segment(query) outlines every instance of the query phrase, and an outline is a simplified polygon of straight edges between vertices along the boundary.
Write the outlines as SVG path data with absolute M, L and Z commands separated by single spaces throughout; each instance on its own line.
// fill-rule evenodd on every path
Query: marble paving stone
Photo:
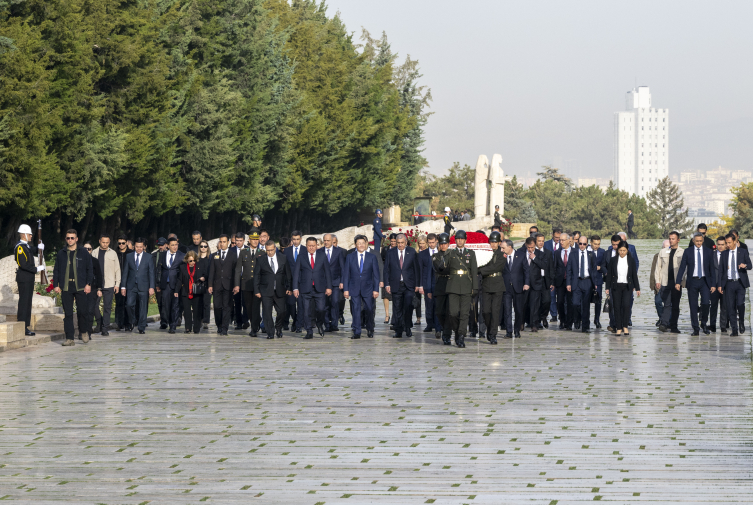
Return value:
M 750 331 L 736 339 L 720 333 L 691 337 L 686 296 L 682 299 L 681 336 L 656 332 L 652 296 L 637 297 L 631 338 L 616 338 L 605 331 L 590 333 L 547 331 L 491 346 L 485 341 L 470 340 L 466 349 L 445 346 L 418 327 L 412 339 L 392 340 L 387 326 L 379 322 L 376 338 L 351 341 L 345 331 L 309 341 L 287 332 L 282 340 L 252 339 L 237 331 L 220 338 L 212 330 L 200 335 L 167 334 L 152 323 L 146 335 L 116 332 L 67 349 L 52 341 L 0 354 L 0 499 L 13 502 L 134 504 L 157 503 L 407 504 L 568 503 L 599 500 L 623 503 L 749 503 L 753 464 L 753 384 Z M 656 242 L 638 242 L 643 265 Z

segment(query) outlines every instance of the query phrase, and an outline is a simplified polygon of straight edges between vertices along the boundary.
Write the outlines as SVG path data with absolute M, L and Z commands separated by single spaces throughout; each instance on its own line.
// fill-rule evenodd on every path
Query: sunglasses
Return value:
M 64 239 L 72 241 L 76 239 L 76 237 L 67 237 Z
M 118 244 L 120 245 L 124 245 L 127 243 L 124 241 L 119 241 Z
M 88 247 L 90 248 L 86 248 L 84 249 L 90 252 L 92 251 L 92 248 Z
M 191 264 L 195 263 L 195 262 L 194 260 L 190 260 L 186 263 Z
M 579 242 L 580 245 L 587 245 L 587 242 Z
M 201 245 L 200 248 L 202 249 L 206 249 L 209 247 L 205 245 Z

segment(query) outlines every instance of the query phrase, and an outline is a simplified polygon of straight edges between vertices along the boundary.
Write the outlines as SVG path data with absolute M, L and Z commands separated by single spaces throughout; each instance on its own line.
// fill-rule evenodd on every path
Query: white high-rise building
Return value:
M 616 186 L 620 189 L 643 197 L 657 185 L 658 181 L 668 175 L 668 109 L 657 109 L 652 107 L 651 96 L 648 86 L 641 86 L 626 93 L 626 112 L 615 112 L 614 118 L 615 160 L 614 174 Z

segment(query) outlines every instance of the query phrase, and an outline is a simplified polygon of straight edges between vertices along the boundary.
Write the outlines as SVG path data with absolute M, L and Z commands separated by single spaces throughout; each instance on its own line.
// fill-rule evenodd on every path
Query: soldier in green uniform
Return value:
M 438 235 L 438 250 L 432 258 L 432 265 L 435 271 L 436 277 L 436 281 L 433 294 L 434 302 L 434 309 L 442 331 L 435 331 L 435 337 L 439 339 L 441 335 L 444 345 L 451 345 L 451 336 L 452 330 L 447 319 L 448 309 L 446 287 L 449 276 L 445 271 L 447 264 L 446 258 L 450 241 L 449 234 L 443 233 Z
M 248 239 L 250 247 L 242 250 L 239 254 L 235 269 L 235 294 L 239 291 L 243 291 L 243 302 L 245 305 L 251 328 L 249 335 L 251 337 L 257 337 L 261 322 L 261 298 L 255 297 L 254 286 L 254 274 L 257 258 L 265 255 L 264 251 L 258 249 L 260 238 L 259 232 L 253 228 Z
M 447 282 L 446 291 L 448 295 L 448 323 L 455 331 L 455 344 L 461 348 L 465 347 L 464 341 L 468 328 L 468 322 L 472 297 L 478 290 L 478 275 L 476 258 L 474 252 L 465 248 L 466 232 L 462 230 L 458 230 L 455 235 L 457 248 L 448 252 L 446 263 L 445 273 L 449 275 Z
M 487 335 L 487 340 L 492 344 L 497 344 L 496 337 L 500 319 L 500 312 L 505 291 L 505 285 L 503 275 L 507 265 L 507 261 L 503 253 L 500 248 L 501 236 L 499 232 L 494 231 L 490 234 L 489 243 L 493 251 L 493 256 L 489 263 L 477 269 L 482 278 L 482 286 L 483 300 L 482 304 L 483 316 L 486 327 Z
M 44 266 L 35 266 L 34 256 L 38 253 L 30 243 L 32 239 L 32 231 L 29 225 L 23 224 L 18 229 L 19 237 L 19 241 L 15 248 L 15 258 L 18 268 L 16 272 L 16 280 L 18 288 L 19 298 L 17 310 L 17 321 L 26 323 L 24 327 L 26 336 L 33 336 L 36 334 L 29 329 L 31 315 L 35 278 L 37 272 L 44 270 Z M 44 249 L 44 245 L 40 243 L 38 249 L 40 251 Z
M 502 217 L 499 211 L 499 205 L 495 205 L 494 220 L 494 226 L 501 227 L 502 223 Z

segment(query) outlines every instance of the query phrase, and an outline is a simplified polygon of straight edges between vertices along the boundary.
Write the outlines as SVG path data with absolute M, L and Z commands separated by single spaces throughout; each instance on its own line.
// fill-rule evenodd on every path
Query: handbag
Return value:
M 194 282 L 192 288 L 192 294 L 197 295 L 201 295 L 205 293 L 206 289 L 206 281 L 197 281 L 199 282 Z
M 604 303 L 602 311 L 604 313 L 609 313 L 611 309 L 611 298 L 609 294 L 607 294 Z

